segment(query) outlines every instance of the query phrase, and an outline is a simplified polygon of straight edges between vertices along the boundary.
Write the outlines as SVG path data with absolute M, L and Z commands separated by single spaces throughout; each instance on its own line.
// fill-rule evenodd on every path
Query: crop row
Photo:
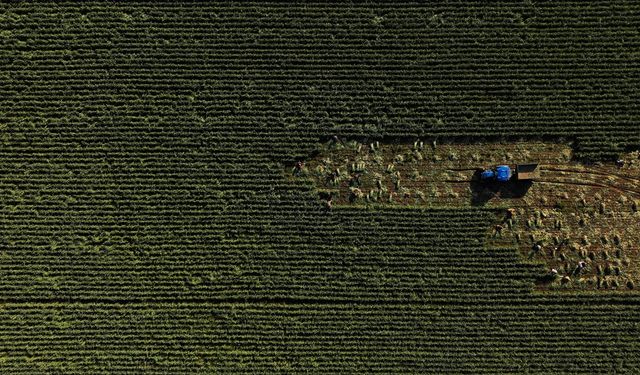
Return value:
M 514 251 L 488 251 L 481 248 L 488 217 L 481 211 L 465 211 L 459 216 L 444 210 L 427 211 L 411 219 L 408 211 L 396 211 L 397 216 L 346 210 L 320 220 L 313 224 L 250 214 L 249 222 L 243 223 L 243 211 L 233 213 L 225 220 L 204 214 L 205 221 L 192 228 L 184 228 L 185 221 L 149 221 L 143 226 L 135 223 L 148 216 L 138 213 L 117 225 L 113 220 L 92 222 L 77 214 L 50 221 L 35 216 L 31 221 L 13 219 L 8 241 L 0 246 L 4 256 L 1 265 L 4 300 L 32 298 L 94 298 L 98 289 L 102 298 L 213 298 L 347 298 L 356 300 L 409 299 L 413 295 L 470 295 L 494 291 L 526 293 L 538 269 L 520 265 Z M 368 234 L 359 239 L 351 237 L 356 233 Z M 191 214 L 188 219 L 192 222 L 198 217 Z M 480 214 L 478 219 L 468 214 Z M 68 225 L 78 225 L 74 231 Z M 129 232 L 139 227 L 137 234 Z M 328 245 L 327 238 L 336 244 Z M 450 219 L 462 221 L 457 224 Z
M 236 151 L 243 153 L 259 151 L 277 160 L 296 154 L 318 135 L 341 134 L 345 136 L 440 136 L 561 135 L 580 139 L 580 156 L 608 157 L 637 142 L 637 111 L 632 104 L 637 94 L 637 57 L 631 52 L 638 41 L 632 14 L 637 5 L 612 2 L 606 6 L 543 3 L 533 7 L 509 2 L 488 7 L 406 3 L 394 5 L 376 2 L 364 7 L 308 4 L 285 7 L 280 4 L 246 6 L 225 4 L 201 6 L 194 3 L 153 5 L 119 5 L 116 10 L 95 4 L 84 7 L 65 2 L 53 13 L 41 6 L 4 6 L 8 14 L 3 25 L 2 53 L 12 63 L 3 67 L 3 103 L 8 119 L 36 117 L 35 113 L 49 117 L 85 115 L 84 122 L 95 124 L 93 132 L 109 129 L 112 134 L 128 131 L 126 120 L 136 123 L 144 120 L 127 116 L 132 113 L 161 116 L 160 120 L 195 125 L 204 119 L 204 127 L 220 136 L 236 137 L 245 145 Z M 239 121 L 228 123 L 227 116 L 238 116 Z M 609 140 L 590 142 L 602 135 L 607 135 Z M 300 136 L 301 142 L 289 141 Z
M 597 304 L 571 310 L 565 306 L 521 306 L 513 310 L 509 305 L 479 304 L 474 307 L 419 305 L 358 305 L 336 304 L 327 305 L 239 304 L 5 304 L 0 314 L 0 344 L 3 348 L 3 368 L 14 373 L 62 371 L 66 373 L 109 372 L 187 373 L 196 371 L 245 372 L 266 372 L 283 371 L 404 373 L 417 371 L 423 373 L 496 373 L 530 371 L 580 372 L 584 370 L 606 372 L 631 368 L 638 345 L 636 340 L 640 318 L 635 307 Z

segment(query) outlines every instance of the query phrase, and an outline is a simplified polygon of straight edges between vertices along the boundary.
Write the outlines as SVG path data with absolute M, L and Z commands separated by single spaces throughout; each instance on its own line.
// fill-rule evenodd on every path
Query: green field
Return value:
M 0 10 L 0 374 L 233 373 L 584 373 L 588 374 L 637 373 L 640 366 L 640 295 L 635 291 L 563 294 L 534 291 L 535 280 L 545 269 L 522 258 L 516 248 L 491 247 L 485 242 L 496 214 L 492 208 L 325 207 L 310 180 L 292 179 L 284 171 L 329 137 L 386 141 L 504 139 L 572 141 L 577 159 L 605 160 L 640 147 L 640 2 L 615 0 L 606 2 L 587 1 L 415 2 L 370 1 L 297 3 L 261 1 L 181 2 L 2 2 Z

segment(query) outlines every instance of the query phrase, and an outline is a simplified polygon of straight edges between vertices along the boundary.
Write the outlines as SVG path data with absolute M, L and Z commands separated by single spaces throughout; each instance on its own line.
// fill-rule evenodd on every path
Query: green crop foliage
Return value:
M 411 208 L 328 209 L 319 202 L 311 184 L 285 177 L 282 166 L 308 154 L 321 138 L 367 138 L 366 146 L 382 139 L 543 137 L 575 139 L 577 157 L 608 158 L 640 143 L 638 105 L 638 3 L 625 1 L 593 2 L 509 1 L 492 4 L 449 2 L 376 2 L 331 2 L 183 1 L 127 2 L 69 1 L 1 2 L 0 8 L 0 374 L 350 373 L 621 373 L 638 371 L 640 313 L 635 289 L 629 293 L 548 295 L 532 293 L 541 266 L 525 262 L 513 248 L 487 248 L 484 241 L 495 213 L 484 209 Z

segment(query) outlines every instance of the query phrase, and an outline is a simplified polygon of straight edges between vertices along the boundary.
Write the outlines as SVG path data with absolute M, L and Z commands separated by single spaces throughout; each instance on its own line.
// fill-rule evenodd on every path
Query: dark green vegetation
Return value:
M 186 3 L 10 2 L 0 6 L 0 373 L 63 373 L 300 372 L 462 373 L 557 372 L 611 373 L 638 369 L 640 313 L 637 295 L 540 295 L 532 292 L 538 268 L 521 261 L 515 248 L 487 249 L 483 243 L 494 215 L 490 210 L 325 209 L 310 184 L 291 181 L 283 175 L 281 163 L 308 152 L 323 137 L 334 135 L 379 137 L 483 136 L 563 136 L 576 139 L 579 156 L 608 157 L 640 143 L 638 101 L 640 4 L 634 1 L 604 2 L 504 2 L 485 8 L 452 1 L 425 6 L 412 3 L 376 2 L 360 5 L 227 2 L 214 6 Z

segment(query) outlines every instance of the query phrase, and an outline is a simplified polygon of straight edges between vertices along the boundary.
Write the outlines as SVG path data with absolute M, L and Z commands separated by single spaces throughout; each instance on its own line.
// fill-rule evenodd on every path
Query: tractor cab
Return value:
M 510 167 L 506 165 L 501 165 L 496 167 L 496 180 L 500 182 L 508 182 L 511 177 L 512 173 Z
M 487 169 L 481 172 L 481 180 L 486 181 L 492 181 L 505 182 L 509 181 L 512 175 L 512 172 L 510 167 L 506 165 L 500 165 L 493 169 Z

